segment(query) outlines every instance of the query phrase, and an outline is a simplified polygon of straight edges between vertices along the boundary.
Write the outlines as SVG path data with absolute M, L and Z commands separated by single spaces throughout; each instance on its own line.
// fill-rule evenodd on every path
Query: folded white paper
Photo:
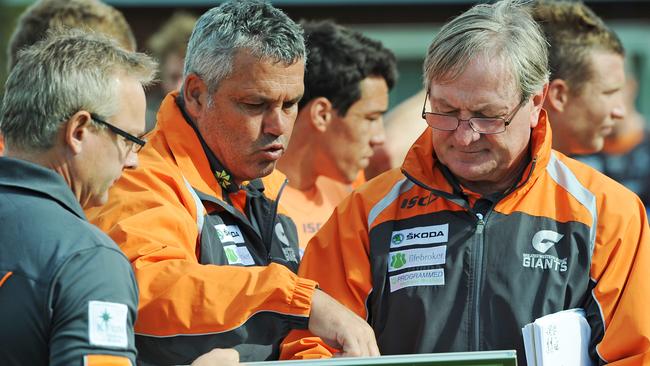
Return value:
M 570 309 L 538 318 L 532 323 L 526 325 L 522 330 L 528 366 L 592 366 L 593 364 L 589 356 L 589 344 L 591 331 L 583 309 Z

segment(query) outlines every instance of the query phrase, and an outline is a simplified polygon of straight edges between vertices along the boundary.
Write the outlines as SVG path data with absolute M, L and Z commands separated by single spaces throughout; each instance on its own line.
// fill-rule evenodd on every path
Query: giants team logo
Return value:
M 550 270 L 564 272 L 568 270 L 567 259 L 566 257 L 561 259 L 554 255 L 546 253 L 554 246 L 561 243 L 560 242 L 564 235 L 554 231 L 548 230 L 539 230 L 533 237 L 531 241 L 532 247 L 539 253 L 523 253 L 522 264 L 523 267 L 539 270 Z

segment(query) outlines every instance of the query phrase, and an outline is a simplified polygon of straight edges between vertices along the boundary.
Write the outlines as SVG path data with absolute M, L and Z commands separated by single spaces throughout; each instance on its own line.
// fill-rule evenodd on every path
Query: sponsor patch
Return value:
M 240 230 L 237 225 L 231 225 L 219 224 L 214 226 L 216 231 L 217 235 L 222 243 L 233 242 L 238 244 L 242 244 L 245 242 L 242 234 Z
M 560 258 L 552 254 L 547 254 L 547 251 L 554 246 L 559 243 L 564 236 L 563 234 L 549 230 L 541 230 L 535 233 L 531 241 L 532 247 L 539 253 L 523 253 L 522 260 L 522 267 L 529 268 L 536 270 L 547 270 L 559 272 L 566 272 L 568 269 L 568 262 L 567 258 Z
M 240 247 L 236 245 L 229 245 L 224 247 L 224 251 L 229 264 L 233 265 L 236 264 L 240 264 L 248 266 L 254 265 L 255 263 L 253 258 L 249 251 L 246 247 Z
M 440 268 L 435 269 L 416 271 L 412 271 L 396 275 L 389 276 L 390 286 L 390 291 L 393 292 L 403 288 L 417 286 L 440 286 L 445 284 L 444 273 L 444 269 Z
M 433 247 L 412 249 L 393 252 L 389 253 L 388 268 L 389 273 L 397 270 L 421 266 L 427 266 L 443 264 L 446 262 L 446 251 L 447 245 Z
M 392 231 L 390 247 L 393 248 L 411 245 L 419 245 L 435 243 L 444 243 L 448 242 L 448 224 L 441 225 L 437 225 L 421 227 L 417 227 L 398 231 Z
M 128 346 L 127 327 L 127 320 L 128 308 L 125 304 L 99 301 L 88 301 L 88 321 L 89 343 L 93 345 L 121 348 L 125 348 Z

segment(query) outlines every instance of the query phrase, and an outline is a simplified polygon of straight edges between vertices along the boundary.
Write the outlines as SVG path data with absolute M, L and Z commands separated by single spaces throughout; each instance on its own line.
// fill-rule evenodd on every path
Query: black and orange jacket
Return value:
M 264 187 L 254 181 L 246 187 L 225 197 L 196 134 L 184 117 L 175 99 L 178 94 L 170 94 L 165 99 L 158 114 L 158 123 L 147 144 L 139 154 L 140 166 L 125 173 L 109 193 L 109 202 L 100 209 L 88 212 L 90 220 L 111 236 L 125 253 L 132 263 L 140 291 L 139 313 L 135 328 L 139 359 L 145 363 L 162 364 L 188 363 L 213 348 L 237 347 L 243 361 L 278 358 L 280 341 L 292 328 L 306 328 L 315 282 L 299 278 L 287 267 L 297 269 L 297 237 L 294 224 L 284 214 L 274 214 L 276 198 L 285 178 L 276 172 L 264 180 Z
M 433 153 L 431 131 L 425 131 L 412 147 L 401 169 L 392 170 L 370 181 L 341 203 L 321 230 L 309 243 L 299 271 L 300 275 L 318 281 L 321 288 L 368 321 L 374 330 L 381 354 L 391 354 L 516 349 L 520 364 L 525 364 L 521 327 L 541 316 L 570 308 L 584 308 L 592 330 L 591 356 L 602 364 L 637 365 L 650 363 L 650 232 L 644 208 L 638 197 L 617 183 L 592 169 L 551 149 L 551 134 L 546 114 L 542 113 L 537 127 L 532 130 L 529 164 L 517 184 L 508 194 L 492 200 L 471 198 L 448 177 Z M 304 331 L 293 331 L 283 343 L 282 358 L 328 357 L 333 350 Z

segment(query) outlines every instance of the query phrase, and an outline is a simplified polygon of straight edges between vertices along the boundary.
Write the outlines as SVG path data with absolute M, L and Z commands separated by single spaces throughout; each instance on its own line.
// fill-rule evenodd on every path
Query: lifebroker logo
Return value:
M 390 268 L 397 269 L 398 269 L 402 267 L 406 264 L 406 255 L 403 253 L 397 253 L 391 257 L 391 259 Z
M 441 246 L 418 248 L 413 249 L 401 250 L 389 253 L 388 268 L 388 272 L 391 272 L 402 269 L 415 267 L 439 265 L 446 263 L 446 245 Z
M 567 258 L 560 258 L 554 255 L 546 253 L 550 248 L 559 243 L 564 236 L 563 234 L 550 230 L 541 230 L 535 233 L 531 241 L 532 247 L 539 253 L 523 253 L 522 266 L 526 268 L 564 272 L 568 270 Z

